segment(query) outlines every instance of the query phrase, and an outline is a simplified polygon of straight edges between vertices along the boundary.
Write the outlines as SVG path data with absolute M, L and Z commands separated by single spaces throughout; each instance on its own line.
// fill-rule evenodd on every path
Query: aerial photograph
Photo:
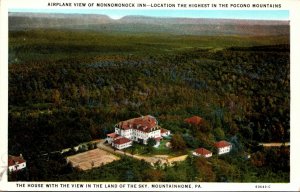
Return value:
M 289 11 L 281 10 L 205 10 L 107 9 L 10 9 L 8 15 L 8 53 L 8 181 L 47 181 L 118 182 L 206 182 L 239 183 L 290 183 L 290 30 Z

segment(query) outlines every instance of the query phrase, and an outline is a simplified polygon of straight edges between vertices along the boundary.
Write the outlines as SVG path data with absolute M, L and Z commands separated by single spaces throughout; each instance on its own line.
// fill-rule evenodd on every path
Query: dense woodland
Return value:
M 289 182 L 289 147 L 265 149 L 258 146 L 258 142 L 287 142 L 290 138 L 290 80 L 289 39 L 283 36 L 275 37 L 218 37 L 150 35 L 121 35 L 65 30 L 31 30 L 9 32 L 9 122 L 8 133 L 9 153 L 15 155 L 22 153 L 28 163 L 27 170 L 10 176 L 10 180 L 43 180 L 132 181 L 211 181 L 234 182 Z M 170 130 L 183 140 L 185 148 L 176 150 L 190 150 L 199 147 L 205 147 L 211 150 L 214 142 L 225 138 L 234 144 L 233 154 L 207 160 L 190 156 L 187 160 L 171 167 L 157 166 L 153 167 L 146 163 L 125 157 L 121 160 L 87 172 L 81 172 L 73 168 L 65 162 L 63 155 L 56 154 L 45 157 L 40 155 L 74 146 L 83 142 L 101 138 L 113 130 L 113 125 L 120 121 L 139 116 L 150 114 L 156 117 L 162 127 Z M 206 121 L 204 126 L 191 126 L 184 123 L 184 119 L 194 115 L 200 116 Z M 252 154 L 252 159 L 245 159 L 245 152 Z

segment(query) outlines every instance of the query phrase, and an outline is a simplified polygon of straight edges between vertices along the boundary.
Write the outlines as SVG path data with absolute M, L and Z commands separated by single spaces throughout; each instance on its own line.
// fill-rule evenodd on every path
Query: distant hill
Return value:
M 107 32 L 142 33 L 168 33 L 176 35 L 242 35 L 259 36 L 282 35 L 289 35 L 289 21 L 246 20 L 220 19 L 188 18 L 163 18 L 139 16 L 126 16 L 117 20 L 112 19 L 106 15 L 90 14 L 57 14 L 35 13 L 9 13 L 9 30 L 15 31 L 16 30 L 23 30 L 37 28 L 49 28 L 87 30 L 91 30 Z
M 166 18 L 168 17 L 160 18 L 153 17 L 139 16 L 126 16 L 116 21 L 131 23 L 138 23 L 159 24 L 203 24 L 224 25 L 228 24 L 247 25 L 288 25 L 289 22 L 287 21 L 265 20 L 248 20 L 228 19 L 217 19 L 197 18 Z
M 91 24 L 105 24 L 110 23 L 113 21 L 108 16 L 104 15 L 100 15 L 92 14 L 88 15 L 74 14 L 55 14 L 35 13 L 9 13 L 9 30 L 18 30 L 36 28 L 63 28 L 71 26 L 78 26 L 84 24 L 86 25 Z

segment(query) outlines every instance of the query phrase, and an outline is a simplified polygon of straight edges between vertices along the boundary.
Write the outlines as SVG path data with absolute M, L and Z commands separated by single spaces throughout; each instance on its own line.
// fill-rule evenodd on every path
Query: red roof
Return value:
M 115 138 L 119 136 L 119 135 L 115 133 L 111 133 L 106 135 L 109 137 L 114 138 Z
M 226 147 L 231 145 L 229 142 L 225 141 L 220 141 L 216 143 L 215 142 L 215 146 L 218 148 L 221 148 Z
M 204 148 L 199 148 L 195 150 L 196 153 L 204 156 L 212 153 L 212 152 Z
M 202 124 L 202 120 L 203 121 L 201 117 L 197 116 L 195 116 L 188 118 L 184 119 L 185 122 L 191 124 L 195 125 L 199 125 Z
M 8 158 L 8 166 L 13 166 L 17 164 L 20 164 L 26 162 L 23 158 L 22 156 L 15 156 L 9 155 Z
M 126 130 L 127 129 L 136 129 L 145 132 L 150 132 L 153 130 L 151 129 L 157 128 L 158 123 L 157 122 L 156 118 L 150 115 L 146 115 L 148 116 L 144 116 L 127 120 L 126 121 L 122 121 L 118 124 L 119 128 Z
M 113 141 L 115 145 L 116 144 L 119 144 L 117 145 L 124 144 L 132 141 L 130 140 L 129 139 L 124 137 L 120 137 L 120 138 Z
M 168 132 L 169 130 L 161 128 L 161 134 Z

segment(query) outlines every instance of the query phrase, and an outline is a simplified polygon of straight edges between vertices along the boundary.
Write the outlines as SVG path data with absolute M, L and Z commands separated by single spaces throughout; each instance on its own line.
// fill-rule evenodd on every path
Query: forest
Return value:
M 32 29 L 21 31 L 9 31 L 9 115 L 8 134 L 9 154 L 16 155 L 22 153 L 28 163 L 26 171 L 10 175 L 10 180 L 51 181 L 151 181 L 264 182 L 289 182 L 289 147 L 284 147 L 267 149 L 259 146 L 259 142 L 290 142 L 290 61 L 289 38 L 285 36 L 222 36 L 193 36 L 158 34 L 119 34 L 65 29 L 61 30 Z M 139 116 L 150 114 L 156 117 L 161 127 L 168 129 L 182 137 L 187 148 L 182 150 L 212 146 L 215 141 L 226 139 L 234 144 L 234 149 L 231 154 L 209 159 L 196 158 L 190 155 L 187 160 L 169 167 L 158 165 L 152 166 L 145 162 L 124 157 L 119 161 L 85 172 L 72 168 L 65 160 L 63 155 L 56 153 L 45 157 L 40 154 L 56 151 L 95 139 L 105 138 L 106 134 L 112 132 L 114 124 L 120 121 Z M 205 126 L 199 127 L 190 126 L 184 123 L 184 119 L 194 115 L 202 117 L 206 122 Z M 250 160 L 244 158 L 246 152 L 252 155 Z

